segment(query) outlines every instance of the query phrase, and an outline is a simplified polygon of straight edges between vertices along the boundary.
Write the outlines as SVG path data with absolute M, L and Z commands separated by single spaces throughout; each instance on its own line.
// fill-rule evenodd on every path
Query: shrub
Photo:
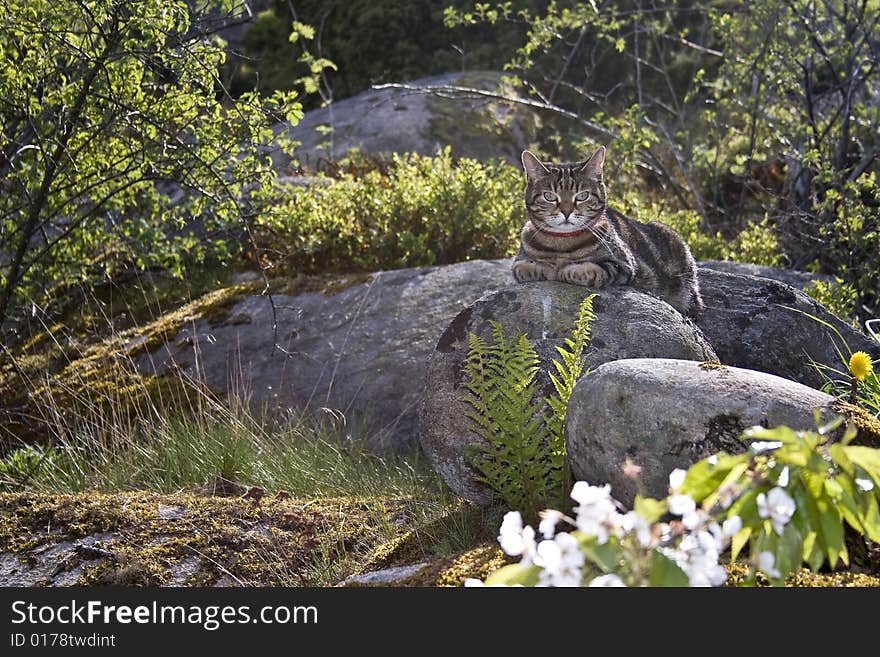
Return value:
M 748 452 L 737 455 L 716 454 L 670 476 L 670 495 L 662 500 L 637 497 L 634 510 L 622 514 L 608 487 L 597 487 L 578 481 L 570 494 L 577 503 L 573 519 L 554 509 L 543 512 L 539 529 L 545 540 L 536 541 L 534 528 L 524 527 L 519 513 L 507 513 L 498 536 L 505 553 L 522 559 L 489 575 L 487 585 L 604 586 L 720 586 L 728 577 L 719 560 L 729 546 L 731 562 L 747 551 L 749 571 L 744 584 L 754 584 L 759 572 L 774 585 L 782 585 L 787 576 L 806 563 L 815 571 L 827 562 L 830 567 L 851 562 L 844 536 L 845 526 L 873 541 L 880 540 L 880 450 L 848 444 L 856 432 L 848 429 L 840 443 L 832 438 L 839 421 L 812 431 L 794 431 L 785 426 L 769 429 L 754 427 L 742 435 L 751 442 Z M 557 532 L 559 525 L 573 530 Z
M 483 163 L 467 158 L 454 160 L 448 148 L 434 156 L 395 155 L 388 166 L 364 167 L 355 162 L 332 169 L 340 177 L 329 184 L 300 187 L 276 187 L 261 195 L 260 202 L 267 210 L 257 219 L 257 239 L 263 263 L 277 272 L 366 271 L 450 263 L 480 258 L 511 257 L 518 247 L 519 233 L 525 221 L 522 174 L 517 168 L 497 160 Z M 766 221 L 751 225 L 731 240 L 705 232 L 696 212 L 670 210 L 664 203 L 646 202 L 631 192 L 611 204 L 639 221 L 659 221 L 672 226 L 690 244 L 696 259 L 731 259 L 769 265 L 779 265 L 779 250 L 775 235 Z
M 311 273 L 329 270 L 372 270 L 441 264 L 481 258 L 510 257 L 517 247 L 518 234 L 524 222 L 521 174 L 514 168 L 500 162 L 483 163 L 467 158 L 454 162 L 448 147 L 435 156 L 395 155 L 387 172 L 372 170 L 359 177 L 347 175 L 330 184 L 271 191 L 274 198 L 264 199 L 272 207 L 257 223 L 257 241 L 264 249 L 264 256 L 273 267 Z

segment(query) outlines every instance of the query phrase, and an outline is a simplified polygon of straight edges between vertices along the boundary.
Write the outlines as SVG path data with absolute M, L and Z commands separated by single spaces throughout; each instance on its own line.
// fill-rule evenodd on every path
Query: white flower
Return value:
M 539 530 L 545 539 L 552 539 L 555 533 L 555 529 L 558 523 L 562 521 L 565 515 L 556 510 L 548 509 L 540 512 L 541 521 L 539 524 Z
M 694 512 L 696 508 L 696 503 L 690 496 L 677 494 L 673 494 L 668 497 L 668 508 L 669 512 L 675 515 L 683 516 Z
M 775 568 L 775 556 L 770 551 L 763 551 L 758 556 L 758 569 L 765 573 L 768 576 L 772 578 L 778 578 L 782 576 L 779 570 Z
M 579 481 L 574 484 L 570 497 L 581 505 L 590 505 L 602 501 L 610 499 L 610 484 L 600 487 L 590 485 L 584 481 Z
M 499 532 L 498 541 L 503 551 L 510 556 L 522 556 L 522 565 L 527 566 L 532 562 L 535 551 L 535 530 L 530 526 L 523 527 L 521 514 L 515 510 L 505 514 Z
M 686 478 L 687 472 L 682 469 L 674 469 L 669 475 L 669 486 L 672 491 L 676 491 L 681 488 Z
M 732 539 L 742 528 L 742 519 L 738 516 L 732 516 L 727 518 L 722 525 L 722 534 L 725 538 Z
M 761 453 L 775 450 L 782 446 L 782 442 L 778 441 L 752 441 L 749 445 L 750 450 L 756 453 Z
M 719 586 L 727 580 L 727 574 L 723 567 L 718 563 L 720 552 L 716 538 L 711 532 L 702 530 L 685 535 L 679 543 L 678 549 L 663 548 L 662 553 L 675 562 L 688 577 L 690 586 L 698 587 Z
M 653 543 L 653 537 L 650 523 L 634 511 L 630 511 L 620 518 L 620 528 L 625 534 L 634 533 L 640 545 L 644 548 L 650 547 Z
M 485 583 L 482 580 L 474 578 L 467 578 L 464 582 L 464 587 L 485 587 Z
M 693 510 L 689 511 L 682 516 L 682 523 L 687 530 L 692 531 L 702 528 L 710 519 L 709 515 L 701 509 L 695 507 Z
M 594 536 L 599 544 L 606 543 L 610 533 L 617 531 L 620 516 L 610 495 L 610 485 L 595 487 L 581 481 L 574 484 L 571 497 L 580 504 L 574 508 L 576 515 L 575 521 L 579 530 L 589 536 Z
M 860 492 L 869 492 L 874 488 L 874 484 L 872 480 L 867 478 L 856 478 L 855 482 Z
M 782 471 L 781 471 L 777 480 L 777 486 L 784 488 L 788 486 L 790 476 L 789 467 L 785 466 Z
M 718 456 L 717 454 L 713 454 L 707 458 L 707 462 L 713 467 L 717 465 L 718 463 Z
M 580 587 L 582 582 L 582 569 L 585 558 L 576 538 L 568 533 L 562 532 L 557 535 L 554 540 L 544 540 L 538 545 L 534 563 L 542 569 L 539 578 L 539 583 L 544 586 L 563 587 Z
M 757 505 L 760 518 L 770 518 L 774 530 L 778 535 L 782 534 L 785 526 L 791 519 L 796 509 L 796 505 L 793 499 L 781 488 L 775 487 L 766 494 L 760 493 L 757 497 Z
M 626 587 L 626 585 L 620 578 L 620 577 L 614 574 L 605 574 L 607 575 L 602 575 L 595 578 L 589 583 L 589 587 Z

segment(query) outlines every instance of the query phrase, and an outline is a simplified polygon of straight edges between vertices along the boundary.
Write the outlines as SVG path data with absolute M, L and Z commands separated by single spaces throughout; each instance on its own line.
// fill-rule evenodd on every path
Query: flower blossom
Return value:
M 626 584 L 622 581 L 620 577 L 614 574 L 605 574 L 595 578 L 589 583 L 589 587 L 626 587 Z
M 610 495 L 610 484 L 602 487 L 591 486 L 585 482 L 580 481 L 575 483 L 571 493 L 571 498 L 580 504 L 574 508 L 576 515 L 575 521 L 578 529 L 586 535 L 596 537 L 598 544 L 606 543 L 610 534 L 617 532 L 620 516 Z
M 540 512 L 541 520 L 539 524 L 539 530 L 545 539 L 551 539 L 554 537 L 556 526 L 566 517 L 560 511 L 549 509 Z
M 758 556 L 758 569 L 765 573 L 767 576 L 775 579 L 781 577 L 781 574 L 779 570 L 775 568 L 775 556 L 770 551 L 763 551 Z
M 697 587 L 719 586 L 727 580 L 727 574 L 724 568 L 718 562 L 720 554 L 720 549 L 715 536 L 708 531 L 702 530 L 685 535 L 681 540 L 677 549 L 665 548 L 661 551 L 676 564 L 688 577 L 690 586 Z
M 544 540 L 538 545 L 534 563 L 542 569 L 539 578 L 539 585 L 543 586 L 564 587 L 579 587 L 582 583 L 582 569 L 585 557 L 576 538 L 568 533 L 562 532 L 557 534 L 554 540 Z
M 848 366 L 851 374 L 857 381 L 862 381 L 873 373 L 873 366 L 871 358 L 866 352 L 858 351 L 851 355 Z
M 505 514 L 499 532 L 498 541 L 503 551 L 510 556 L 522 556 L 521 565 L 526 566 L 533 562 L 536 546 L 534 529 L 530 526 L 523 527 L 521 514 L 517 511 L 512 511 Z
M 762 518 L 770 518 L 774 531 L 780 536 L 783 532 L 785 527 L 791 519 L 796 509 L 796 505 L 793 499 L 780 487 L 775 487 L 766 494 L 761 492 L 757 497 L 758 514 Z

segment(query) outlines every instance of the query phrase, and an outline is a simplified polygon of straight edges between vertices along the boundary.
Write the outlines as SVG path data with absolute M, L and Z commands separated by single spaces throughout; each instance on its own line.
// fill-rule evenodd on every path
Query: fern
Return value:
M 554 371 L 550 375 L 556 395 L 541 399 L 538 393 L 539 358 L 524 333 L 509 341 L 498 322 L 491 321 L 492 343 L 488 344 L 476 334 L 469 334 L 469 351 L 464 364 L 467 412 L 472 429 L 484 442 L 472 445 L 466 456 L 478 473 L 478 480 L 488 484 L 508 508 L 521 510 L 526 516 L 534 518 L 540 508 L 563 501 L 571 485 L 565 450 L 564 426 L 567 404 L 577 380 L 585 373 L 583 353 L 590 338 L 590 325 L 594 318 L 591 295 L 581 304 L 572 337 L 565 339 L 565 346 L 557 347 L 562 361 L 553 360 Z
M 593 301 L 597 294 L 590 294 L 580 305 L 572 337 L 565 339 L 565 346 L 556 346 L 562 361 L 552 360 L 557 373 L 549 372 L 557 396 L 546 397 L 545 401 L 553 413 L 547 422 L 550 435 L 550 458 L 554 465 L 558 465 L 563 476 L 562 487 L 563 494 L 571 488 L 571 479 L 566 460 L 565 435 L 565 420 L 568 403 L 577 381 L 586 373 L 584 351 L 590 339 L 592 323 L 595 318 L 593 307 Z

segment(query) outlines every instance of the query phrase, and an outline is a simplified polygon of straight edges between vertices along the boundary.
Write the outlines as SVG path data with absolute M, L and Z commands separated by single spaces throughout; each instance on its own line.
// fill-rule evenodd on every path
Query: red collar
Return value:
M 558 233 L 545 230 L 541 231 L 544 234 L 548 235 L 552 237 L 571 237 L 579 235 L 583 233 L 587 232 L 588 228 L 583 228 L 578 230 L 571 232 Z

